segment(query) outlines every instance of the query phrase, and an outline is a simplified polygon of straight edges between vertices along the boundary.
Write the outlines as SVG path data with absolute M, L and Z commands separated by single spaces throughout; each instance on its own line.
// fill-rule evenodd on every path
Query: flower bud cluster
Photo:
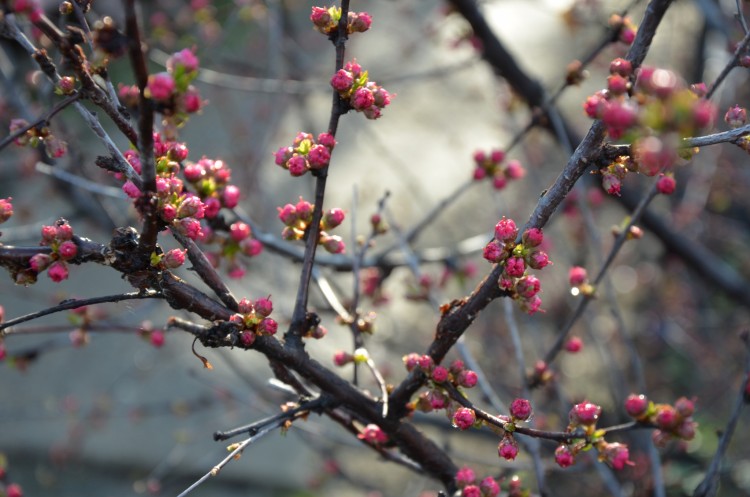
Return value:
M 495 238 L 484 247 L 483 257 L 490 262 L 503 265 L 503 271 L 498 282 L 501 289 L 508 291 L 513 299 L 518 300 L 523 310 L 531 315 L 540 310 L 541 300 L 538 294 L 541 288 L 539 279 L 527 273 L 527 269 L 542 269 L 551 263 L 546 253 L 539 248 L 543 241 L 543 234 L 540 228 L 530 228 L 523 233 L 521 243 L 516 243 L 518 232 L 515 222 L 511 219 L 503 217 L 495 227 Z
M 655 425 L 658 429 L 653 433 L 654 440 L 661 445 L 674 438 L 688 441 L 694 438 L 698 424 L 692 418 L 695 409 L 693 400 L 682 397 L 673 404 L 654 404 L 644 395 L 631 394 L 625 401 L 625 409 L 628 414 L 640 423 Z
M 281 234 L 285 240 L 299 240 L 303 239 L 308 228 L 313 220 L 314 205 L 301 198 L 297 204 L 287 204 L 283 207 L 278 207 L 279 219 L 286 225 Z M 340 236 L 328 234 L 326 230 L 330 230 L 340 225 L 345 220 L 345 212 L 339 208 L 333 208 L 323 213 L 319 226 L 318 244 L 330 253 L 335 254 L 343 253 L 346 245 Z
M 238 312 L 230 317 L 229 321 L 239 326 L 240 334 L 240 342 L 245 347 L 251 347 L 258 336 L 272 336 L 277 332 L 278 324 L 274 319 L 269 317 L 273 310 L 273 305 L 269 297 L 265 298 L 259 298 L 254 301 L 244 298 L 238 302 Z
M 461 407 L 455 406 L 442 386 L 449 383 L 455 387 L 470 388 L 474 387 L 479 379 L 474 371 L 467 369 L 462 360 L 455 360 L 447 367 L 435 364 L 431 356 L 411 353 L 403 357 L 403 361 L 408 372 L 416 370 L 420 371 L 430 379 L 429 389 L 421 394 L 409 407 L 424 412 L 430 412 L 437 410 L 446 409 L 446 414 L 456 427 L 467 430 L 476 420 L 474 411 L 469 410 L 461 411 Z M 470 420 L 474 415 L 474 421 Z
M 328 8 L 318 7 L 312 7 L 310 18 L 316 30 L 323 34 L 330 36 L 337 31 L 342 12 L 341 8 L 333 6 Z M 370 14 L 363 12 L 353 12 L 349 11 L 347 19 L 347 34 L 351 34 L 357 32 L 364 32 L 370 29 L 372 21 Z
M 51 254 L 39 253 L 31 257 L 29 261 L 29 270 L 21 271 L 16 277 L 16 282 L 23 284 L 34 283 L 38 274 L 46 270 L 50 279 L 55 282 L 60 282 L 68 278 L 69 274 L 68 263 L 75 258 L 78 252 L 78 247 L 73 240 L 73 230 L 66 220 L 60 219 L 54 225 L 42 227 L 40 245 L 51 247 Z
M 368 80 L 368 72 L 363 70 L 357 62 L 353 60 L 346 63 L 343 69 L 338 70 L 331 78 L 330 84 L 339 94 L 340 98 L 348 102 L 355 111 L 362 112 L 369 119 L 376 119 L 380 117 L 383 109 L 390 104 L 392 96 L 388 91 L 374 82 Z
M 32 127 L 19 136 L 14 139 L 14 143 L 18 146 L 36 148 L 43 145 L 45 149 L 46 154 L 53 158 L 60 158 L 64 156 L 67 151 L 67 143 L 53 134 L 49 127 L 40 125 Z M 11 120 L 9 129 L 11 134 L 16 133 L 25 128 L 29 127 L 29 122 L 23 119 L 18 118 Z
M 584 104 L 584 110 L 589 117 L 601 120 L 607 128 L 608 135 L 613 139 L 624 139 L 632 144 L 633 156 L 619 158 L 611 165 L 601 170 L 604 189 L 614 195 L 619 195 L 621 182 L 629 171 L 654 176 L 672 167 L 680 157 L 679 149 L 680 139 L 697 134 L 714 123 L 717 111 L 714 105 L 703 98 L 705 85 L 694 85 L 689 89 L 677 75 L 668 70 L 645 66 L 634 72 L 630 62 L 623 59 L 616 59 L 611 63 L 607 89 L 598 92 L 588 98 Z M 734 112 L 731 108 L 727 115 L 727 122 L 736 123 L 741 121 L 741 112 Z
M 500 487 L 499 482 L 490 476 L 482 479 L 478 484 L 475 473 L 471 468 L 465 466 L 457 471 L 455 478 L 456 484 L 461 490 L 461 497 L 497 497 L 500 492 Z
M 289 171 L 291 175 L 296 177 L 304 175 L 309 171 L 314 171 L 322 169 L 328 166 L 331 158 L 331 154 L 336 144 L 334 137 L 328 133 L 322 133 L 318 135 L 317 142 L 312 134 L 300 132 L 294 139 L 292 146 L 284 147 L 279 148 L 275 155 L 275 163 L 279 166 Z
M 601 406 L 585 401 L 573 406 L 569 414 L 570 422 L 567 429 L 568 433 L 582 432 L 586 438 L 573 440 L 569 443 L 560 444 L 555 451 L 555 461 L 560 467 L 565 468 L 572 466 L 575 462 L 575 457 L 579 452 L 588 450 L 593 447 L 597 450 L 599 460 L 606 463 L 616 470 L 621 470 L 627 465 L 634 465 L 629 459 L 629 450 L 626 445 L 619 443 L 609 443 L 604 438 L 605 432 L 595 427 L 601 413 Z
M 493 150 L 488 154 L 483 151 L 475 152 L 473 158 L 475 163 L 475 167 L 473 175 L 474 180 L 479 181 L 486 178 L 491 180 L 495 189 L 500 190 L 504 188 L 509 180 L 514 180 L 523 178 L 525 174 L 525 170 L 518 160 L 512 160 L 503 166 L 505 155 L 504 151 L 500 150 Z
M 192 49 L 184 49 L 173 54 L 167 61 L 167 71 L 150 75 L 145 90 L 145 96 L 155 102 L 157 111 L 161 112 L 169 123 L 175 126 L 181 125 L 187 120 L 189 115 L 199 112 L 205 104 L 197 88 L 190 83 L 198 76 L 199 66 L 199 61 Z M 122 103 L 131 108 L 138 107 L 138 87 L 120 84 L 119 89 L 119 96 Z

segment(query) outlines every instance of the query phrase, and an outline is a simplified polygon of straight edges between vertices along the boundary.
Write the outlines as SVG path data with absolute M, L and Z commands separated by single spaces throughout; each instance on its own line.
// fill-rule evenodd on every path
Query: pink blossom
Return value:
M 35 272 L 39 273 L 45 270 L 52 263 L 52 259 L 48 254 L 39 253 L 32 256 L 29 260 L 29 265 Z
M 677 412 L 671 405 L 661 405 L 657 407 L 656 422 L 659 428 L 665 431 L 670 431 L 677 427 L 680 420 Z
M 541 285 L 539 279 L 532 275 L 526 275 L 519 280 L 516 284 L 516 291 L 522 298 L 526 299 L 530 299 L 536 295 L 540 291 Z
M 295 205 L 295 209 L 298 216 L 302 220 L 309 223 L 312 219 L 314 205 L 304 199 L 300 198 L 299 202 Z
M 273 310 L 273 306 L 272 302 L 269 297 L 267 298 L 259 298 L 254 302 L 254 306 L 256 313 L 263 317 L 267 317 L 271 314 Z
M 604 453 L 607 462 L 616 470 L 622 470 L 627 465 L 633 465 L 634 463 L 629 460 L 629 451 L 626 445 L 618 443 L 611 443 L 606 446 Z
M 675 178 L 670 174 L 662 175 L 657 181 L 657 191 L 662 194 L 666 195 L 670 195 L 675 192 L 676 187 L 676 183 Z
M 296 177 L 304 175 L 310 167 L 309 163 L 303 156 L 295 154 L 293 157 L 288 160 L 286 164 L 291 175 Z
M 362 69 L 360 65 L 355 61 L 357 60 L 353 60 L 348 62 L 344 64 L 344 70 L 345 70 L 351 73 L 353 77 L 357 78 L 362 74 Z
M 331 150 L 335 147 L 336 143 L 334 136 L 328 133 L 321 133 L 318 137 L 318 143 L 325 146 L 330 150 Z
M 481 489 L 475 485 L 468 485 L 462 489 L 461 497 L 482 497 Z
M 180 162 L 184 161 L 187 157 L 189 153 L 189 150 L 185 143 L 173 143 L 169 150 L 168 154 L 171 159 L 175 161 Z
M 542 269 L 551 263 L 548 256 L 546 252 L 539 250 L 537 250 L 530 253 L 527 258 L 528 265 L 533 269 Z
M 184 175 L 186 180 L 192 183 L 200 180 L 206 173 L 205 169 L 201 165 L 197 163 L 192 163 L 185 166 L 183 170 Z
M 458 384 L 463 387 L 467 388 L 471 388 L 475 386 L 478 381 L 478 377 L 477 373 L 471 370 L 464 370 L 459 373 L 457 379 Z
M 524 177 L 526 172 L 519 160 L 510 160 L 505 169 L 505 174 L 508 178 L 513 179 L 520 179 Z
M 381 87 L 378 87 L 373 91 L 374 103 L 378 108 L 383 108 L 387 106 L 391 103 L 392 95 L 388 91 Z
M 193 217 L 197 219 L 202 219 L 205 214 L 205 209 L 203 204 L 197 196 L 190 195 L 185 197 L 180 204 L 176 211 L 177 218 Z
M 192 240 L 196 240 L 202 234 L 200 222 L 196 219 L 191 217 L 186 218 L 180 219 L 173 223 L 177 228 L 179 232 L 180 232 Z
M 581 351 L 583 347 L 583 341 L 578 337 L 573 336 L 567 341 L 565 345 L 565 350 L 570 353 L 577 353 Z
M 215 218 L 218 214 L 221 208 L 221 202 L 217 198 L 213 197 L 208 197 L 204 202 L 204 213 L 205 217 L 211 219 Z
M 240 334 L 240 338 L 242 343 L 245 347 L 249 347 L 254 343 L 256 336 L 255 334 L 249 331 L 244 331 Z
M 165 333 L 161 330 L 153 330 L 150 334 L 150 342 L 154 347 L 159 348 L 163 346 L 165 342 Z
M 258 327 L 258 332 L 270 335 L 274 335 L 277 331 L 278 327 L 278 323 L 274 319 L 270 318 L 264 318 L 260 323 Z
M 359 32 L 364 32 L 368 30 L 371 26 L 372 20 L 371 15 L 365 12 L 356 13 L 354 12 L 349 12 L 348 19 L 348 30 L 350 33 Z
M 190 85 L 186 91 L 182 96 L 182 106 L 187 113 L 191 114 L 196 113 L 200 111 L 204 105 L 204 101 L 203 101 L 197 88 L 191 85 Z
M 490 262 L 495 263 L 499 262 L 504 259 L 505 254 L 504 247 L 500 245 L 497 241 L 493 240 L 486 245 L 483 251 L 483 258 Z
M 543 234 L 542 229 L 538 228 L 530 228 L 524 232 L 522 238 L 523 244 L 527 247 L 536 247 L 542 244 L 543 240 Z
M 246 273 L 246 269 L 240 262 L 235 261 L 228 267 L 227 272 L 228 276 L 233 279 L 240 279 L 244 277 Z
M 496 480 L 490 476 L 488 476 L 481 481 L 479 487 L 480 487 L 481 495 L 485 497 L 497 497 L 500 492 L 500 488 Z
M 343 240 L 340 236 L 335 235 L 326 237 L 322 242 L 324 249 L 330 253 L 335 254 L 345 253 L 345 244 Z

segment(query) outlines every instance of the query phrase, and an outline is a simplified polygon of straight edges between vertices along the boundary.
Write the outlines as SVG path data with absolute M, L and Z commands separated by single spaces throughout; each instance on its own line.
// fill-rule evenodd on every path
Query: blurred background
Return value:
M 213 442 L 211 434 L 265 418 L 293 397 L 267 383 L 272 374 L 261 355 L 237 350 L 199 350 L 215 367 L 208 372 L 190 352 L 191 336 L 168 330 L 163 347 L 153 347 L 143 329 L 161 329 L 175 312 L 154 300 L 98 306 L 96 326 L 81 342 L 80 317 L 61 313 L 18 326 L 28 332 L 5 339 L 9 356 L 0 369 L 0 451 L 7 457 L 9 477 L 22 485 L 27 495 L 177 495 L 226 456 L 226 443 Z M 342 207 L 349 217 L 339 230 L 351 252 L 357 237 L 368 235 L 370 217 L 388 191 L 385 216 L 393 229 L 370 249 L 375 254 L 389 247 L 403 261 L 398 232 L 406 232 L 446 199 L 453 200 L 438 211 L 411 248 L 417 254 L 439 254 L 441 262 L 423 264 L 419 270 L 438 304 L 468 295 L 490 269 L 480 252 L 501 215 L 524 224 L 539 197 L 564 167 L 568 155 L 545 130 L 533 130 L 508 154 L 526 167 L 527 176 L 497 192 L 488 181 L 471 183 L 475 150 L 504 149 L 529 120 L 532 112 L 480 58 L 466 23 L 440 1 L 353 1 L 352 9 L 373 14 L 372 30 L 349 38 L 347 60 L 354 58 L 395 97 L 378 121 L 351 114 L 342 118 L 331 165 L 325 208 Z M 572 332 L 584 341 L 583 351 L 557 359 L 554 384 L 534 392 L 535 426 L 564 430 L 569 403 L 586 399 L 603 405 L 605 425 L 624 421 L 621 400 L 642 388 L 656 402 L 672 402 L 681 395 L 697 399 L 699 431 L 694 441 L 660 449 L 667 495 L 691 495 L 711 458 L 743 377 L 744 351 L 737 334 L 748 326 L 747 308 L 706 281 L 648 230 L 641 240 L 628 242 L 610 271 L 611 295 L 594 303 Z M 310 3 L 297 0 L 157 1 L 140 4 L 152 72 L 163 71 L 166 58 L 175 51 L 193 47 L 202 65 L 196 85 L 208 104 L 179 131 L 193 162 L 205 157 L 225 160 L 243 194 L 241 205 L 260 234 L 280 239 L 277 206 L 314 196 L 312 177 L 293 178 L 274 164 L 272 153 L 302 131 L 318 134 L 328 127 L 334 54 L 330 41 L 310 27 Z M 190 495 L 416 495 L 437 490 L 438 484 L 387 463 L 335 425 L 313 415 L 284 434 L 272 433 Z M 64 216 L 79 235 L 106 244 L 116 226 L 139 225 L 134 211 L 117 191 L 95 192 L 58 177 L 60 171 L 115 187 L 118 183 L 94 166 L 95 157 L 107 153 L 71 108 L 54 118 L 51 129 L 68 143 L 69 154 L 51 162 L 35 151 L 11 146 L 0 152 L 0 198 L 13 197 L 16 215 L 1 228 L 3 245 L 38 245 L 40 227 Z M 691 242 L 709 248 L 717 266 L 750 280 L 747 154 L 735 146 L 708 147 L 677 171 L 678 193 L 655 200 L 650 210 Z M 589 54 L 602 40 L 609 15 L 630 6 L 632 21 L 639 23 L 646 2 L 498 0 L 481 3 L 491 26 L 526 71 L 552 93 L 564 82 L 568 64 Z M 628 213 L 591 176 L 576 194 L 584 201 L 567 203 L 545 230 L 552 266 L 540 273 L 544 312 L 530 317 L 515 309 L 528 369 L 544 354 L 577 302 L 566 284 L 569 267 L 583 264 L 593 275 L 613 241 L 609 233 Z M 677 1 L 668 13 L 645 63 L 680 72 L 688 83 L 713 80 L 730 57 L 728 49 L 742 37 L 734 2 Z M 381 289 L 388 302 L 364 299 L 359 308 L 378 313 L 367 347 L 390 384 L 405 377 L 401 356 L 425 350 L 440 315 L 420 296 L 424 288 L 406 265 L 390 271 Z M 646 454 L 649 435 L 626 436 L 635 466 L 615 475 L 591 457 L 562 472 L 553 462 L 554 445 L 542 445 L 552 484 L 564 495 L 652 495 Z M 131 292 L 129 284 L 105 266 L 72 267 L 69 280 L 57 285 L 44 276 L 27 289 L 0 277 L 0 302 L 8 320 L 70 298 Z M 504 301 L 491 304 L 467 333 L 466 343 L 504 402 L 521 394 L 519 370 L 510 341 Z M 0 125 L 7 131 L 10 118 L 40 116 L 59 99 L 25 54 L 11 41 L 0 39 Z M 463 463 L 495 476 L 519 475 L 533 489 L 530 461 L 522 455 L 512 465 L 496 458 L 497 436 L 488 432 L 455 434 L 446 417 L 435 413 L 414 420 Z M 281 330 L 289 323 L 300 267 L 269 246 L 261 256 L 244 260 L 248 274 L 229 283 L 237 298 L 272 295 Z M 591 123 L 580 107 L 587 96 L 604 87 L 609 62 L 627 49 L 612 43 L 589 65 L 589 79 L 561 94 L 559 110 L 582 137 Z M 750 494 L 750 435 L 740 427 L 722 469 L 722 496 Z M 316 286 L 310 303 L 321 315 L 329 336 L 307 346 L 313 357 L 331 366 L 334 350 L 351 349 L 351 337 Z M 729 105 L 747 103 L 747 69 L 735 70 L 716 97 L 721 117 Z M 344 303 L 351 298 L 355 284 L 351 274 L 319 267 Z M 88 15 L 90 24 L 107 15 L 122 26 L 121 2 L 98 0 Z M 111 61 L 109 72 L 112 82 L 135 83 L 126 58 Z M 101 120 L 124 151 L 129 144 L 103 116 Z M 46 13 L 64 27 L 55 2 L 45 3 Z M 628 185 L 642 191 L 641 177 L 628 176 Z M 185 269 L 179 276 L 201 284 Z M 340 374 L 350 379 L 349 365 Z

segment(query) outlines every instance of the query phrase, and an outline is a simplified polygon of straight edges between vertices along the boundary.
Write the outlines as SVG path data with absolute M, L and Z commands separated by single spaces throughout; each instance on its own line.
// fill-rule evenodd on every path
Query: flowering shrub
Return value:
M 350 3 L 297 7 L 258 2 L 188 2 L 171 18 L 159 2 L 143 3 L 143 20 L 131 0 L 123 3 L 121 16 L 98 18 L 89 2 L 61 2 L 55 14 L 36 1 L 9 0 L 2 5 L 1 27 L 19 72 L 34 64 L 27 89 L 8 78 L 2 118 L 7 134 L 0 145 L 11 171 L 0 187 L 0 264 L 15 286 L 0 296 L 0 362 L 22 373 L 51 351 L 69 346 L 85 357 L 87 345 L 114 330 L 141 337 L 158 358 L 169 353 L 201 362 L 206 370 L 225 368 L 213 349 L 268 365 L 284 401 L 259 388 L 255 394 L 270 413 L 218 432 L 223 416 L 208 417 L 216 442 L 242 436 L 182 496 L 232 464 L 260 437 L 316 422 L 314 414 L 328 417 L 342 432 L 310 441 L 317 453 L 335 455 L 310 462 L 319 487 L 332 475 L 356 484 L 370 476 L 348 470 L 330 446 L 343 431 L 363 450 L 427 477 L 428 495 L 476 497 L 551 495 L 554 488 L 574 495 L 676 495 L 690 481 L 695 496 L 714 495 L 718 482 L 739 490 L 747 481 L 718 471 L 736 432 L 741 408 L 749 399 L 750 337 L 741 334 L 741 347 L 715 331 L 746 325 L 748 307 L 745 169 L 750 140 L 742 86 L 725 78 L 750 66 L 750 37 L 728 33 L 734 43 L 723 71 L 703 82 L 686 81 L 675 69 L 652 66 L 644 60 L 671 2 L 651 0 L 641 20 L 608 11 L 607 36 L 585 57 L 568 65 L 560 92 L 572 92 L 598 65 L 608 70 L 597 93 L 576 96 L 576 111 L 592 121 L 579 130 L 564 108 L 517 64 L 473 1 L 452 0 L 440 23 L 459 22 L 471 45 L 470 63 L 481 57 L 514 91 L 502 116 L 512 136 L 478 151 L 479 133 L 450 112 L 465 99 L 460 92 L 400 112 L 439 76 L 385 71 L 363 47 L 379 28 L 399 31 Z M 289 64 L 262 60 L 258 49 L 219 58 L 218 43 L 236 44 L 232 24 L 264 28 L 263 48 L 289 57 Z M 378 133 L 398 124 L 397 114 L 449 118 L 446 136 L 421 137 L 406 126 L 379 144 Z M 306 95 L 324 87 L 332 99 L 327 128 L 316 134 L 277 126 L 286 105 L 311 129 L 322 123 L 318 99 L 307 108 Z M 236 86 L 269 96 L 251 116 L 224 112 L 233 100 L 219 91 L 202 98 L 211 85 Z M 89 199 L 66 191 L 58 203 L 33 198 L 31 174 L 47 174 Z M 134 420 L 153 412 L 189 413 L 200 404 L 235 414 L 229 387 L 213 399 L 163 410 L 132 406 Z M 577 1 L 561 16 L 574 31 L 605 11 L 600 2 Z M 87 271 L 92 265 L 133 289 L 110 296 Z M 23 496 L 23 484 L 6 475 L 6 457 L 0 454 L 0 494 Z M 148 301 L 163 301 L 174 315 L 136 323 L 125 321 L 150 310 Z M 379 183 L 393 164 L 396 176 L 410 186 L 395 194 Z M 160 464 L 152 479 L 132 487 L 158 495 L 165 475 Z M 62 331 L 68 335 L 24 349 L 22 340 Z M 62 326 L 36 324 L 35 319 L 64 312 L 69 318 Z M 747 24 L 740 4 L 729 20 L 738 32 Z M 82 122 L 104 147 L 91 155 Z M 556 145 L 541 145 L 533 129 L 549 130 Z M 411 150 L 392 155 L 389 148 L 405 135 Z M 716 90 L 731 85 L 734 102 L 720 102 Z M 19 312 L 16 294 L 38 307 L 31 313 Z M 296 18 L 306 20 L 306 36 L 291 33 Z M 721 443 L 701 445 L 717 428 L 722 427 Z M 59 294 L 44 298 L 45 272 Z M 440 202 L 420 191 L 451 189 Z M 124 317 L 111 310 L 125 300 L 133 311 Z M 58 463 L 72 458 L 68 448 L 51 452 Z M 441 165 L 460 157 L 445 183 Z M 741 383 L 735 395 L 714 386 Z M 664 465 L 692 475 L 674 478 Z M 407 45 L 388 60 L 409 57 Z M 353 55 L 378 74 L 378 84 Z M 296 75 L 281 81 L 282 65 Z M 332 68 L 320 62 L 323 53 L 336 63 Z M 614 201 L 628 207 L 624 220 Z M 415 78 L 417 92 L 404 85 Z

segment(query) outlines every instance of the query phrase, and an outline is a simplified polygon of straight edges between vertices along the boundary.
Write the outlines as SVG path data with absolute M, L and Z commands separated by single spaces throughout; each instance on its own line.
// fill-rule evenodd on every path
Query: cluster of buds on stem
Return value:
M 38 274 L 46 270 L 50 279 L 55 282 L 60 282 L 68 278 L 69 273 L 68 264 L 78 254 L 78 247 L 73 240 L 73 230 L 66 220 L 60 219 L 54 225 L 42 227 L 40 245 L 50 247 L 52 253 L 37 253 L 29 259 L 29 269 L 19 272 L 16 276 L 16 284 L 27 284 L 34 283 Z
M 461 497 L 497 497 L 500 492 L 500 487 L 499 482 L 490 476 L 486 477 L 477 483 L 477 479 L 474 470 L 466 466 L 457 471 L 455 478 L 456 484 L 461 490 Z
M 330 84 L 338 93 L 341 99 L 347 102 L 355 111 L 362 112 L 369 119 L 376 119 L 380 117 L 383 109 L 390 104 L 392 96 L 388 91 L 374 82 L 368 80 L 368 72 L 363 70 L 357 62 L 353 60 L 346 63 L 343 68 L 336 72 L 331 79 Z
M 657 426 L 658 428 L 653 435 L 655 441 L 661 446 L 671 439 L 680 439 L 688 442 L 694 438 L 698 424 L 692 418 L 695 409 L 693 401 L 684 397 L 677 400 L 674 405 L 666 404 L 654 404 L 644 395 L 631 394 L 625 401 L 625 409 L 628 414 L 640 423 Z
M 681 157 L 688 158 L 694 151 L 679 149 L 681 139 L 694 135 L 712 125 L 716 117 L 716 107 L 705 98 L 705 85 L 694 85 L 689 89 L 677 75 L 668 70 L 644 66 L 634 73 L 631 62 L 618 58 L 611 62 L 607 89 L 598 92 L 588 98 L 584 104 L 584 110 L 589 117 L 601 120 L 607 128 L 607 132 L 612 139 L 622 139 L 632 144 L 632 157 L 620 157 L 612 164 L 601 171 L 605 190 L 610 194 L 619 195 L 621 182 L 627 172 L 639 172 L 653 177 L 671 168 Z
M 523 235 L 521 243 L 516 243 L 518 230 L 513 220 L 503 217 L 497 224 L 495 228 L 495 238 L 484 247 L 483 257 L 490 262 L 502 264 L 503 270 L 498 282 L 501 289 L 509 292 L 512 298 L 519 301 L 523 310 L 531 315 L 540 310 L 541 299 L 538 295 L 540 288 L 540 281 L 534 276 L 528 274 L 527 269 L 541 269 L 550 264 L 548 255 L 539 248 L 543 241 L 543 234 L 541 229 L 533 228 L 526 230 Z
M 443 385 L 451 384 L 454 388 L 473 388 L 479 380 L 476 372 L 466 368 L 462 360 L 455 360 L 447 367 L 436 365 L 431 356 L 411 353 L 402 358 L 407 371 L 411 372 L 415 370 L 420 371 L 430 379 L 428 390 L 424 392 L 409 407 L 427 413 L 435 410 L 446 409 L 446 413 L 456 426 L 462 429 L 467 429 L 477 420 L 472 418 L 473 412 L 463 411 L 456 417 L 457 411 Z
M 65 155 L 67 151 L 67 143 L 54 135 L 48 126 L 44 125 L 30 126 L 29 122 L 19 118 L 11 120 L 10 127 L 10 133 L 14 134 L 18 133 L 25 128 L 27 130 L 14 139 L 14 143 L 18 146 L 35 148 L 43 146 L 46 154 L 52 158 L 59 158 Z
M 244 298 L 238 303 L 238 312 L 230 317 L 230 322 L 238 325 L 240 332 L 239 338 L 243 347 L 250 347 L 255 341 L 257 336 L 272 336 L 277 332 L 278 326 L 277 322 L 273 319 L 269 317 L 273 310 L 273 305 L 269 297 L 265 298 L 260 298 L 254 301 Z
M 316 30 L 323 34 L 330 36 L 336 33 L 342 14 L 342 9 L 336 6 L 332 6 L 328 8 L 318 7 L 312 7 L 310 18 Z M 370 29 L 372 21 L 370 14 L 363 12 L 355 12 L 349 11 L 347 18 L 347 34 L 351 34 L 357 32 L 364 32 Z
M 328 166 L 331 158 L 331 154 L 336 144 L 335 138 L 330 133 L 322 133 L 318 135 L 317 142 L 312 134 L 301 132 L 294 139 L 292 146 L 284 147 L 279 148 L 275 155 L 275 163 L 279 166 L 289 171 L 291 175 L 296 177 L 304 175 L 309 171 L 316 171 L 324 168 Z
M 263 246 L 260 241 L 252 237 L 252 230 L 249 225 L 241 221 L 237 221 L 229 226 L 227 235 L 223 235 L 207 227 L 203 227 L 203 235 L 199 240 L 205 244 L 216 244 L 220 246 L 215 250 L 206 252 L 206 256 L 214 267 L 218 268 L 222 260 L 226 260 L 228 264 L 227 274 L 232 278 L 238 279 L 243 277 L 246 272 L 246 268 L 239 256 L 255 257 L 262 252 Z
M 290 204 L 278 208 L 279 219 L 286 225 L 281 234 L 285 240 L 302 240 L 313 220 L 314 205 L 301 198 L 296 205 Z M 333 254 L 343 253 L 345 249 L 345 244 L 340 236 L 328 234 L 326 230 L 330 230 L 337 227 L 344 221 L 345 213 L 341 208 L 333 208 L 323 213 L 319 226 L 318 244 L 322 245 L 325 250 Z
M 634 465 L 629 459 L 629 448 L 624 444 L 607 442 L 604 438 L 606 431 L 597 429 L 596 425 L 601 413 L 601 406 L 585 401 L 573 406 L 569 414 L 569 424 L 567 428 L 567 433 L 582 433 L 584 438 L 577 438 L 568 443 L 564 443 L 558 446 L 555 452 L 555 461 L 562 469 L 574 465 L 576 454 L 593 448 L 597 450 L 599 460 L 606 463 L 616 470 L 622 470 L 625 466 Z
M 500 190 L 504 188 L 509 180 L 514 180 L 523 178 L 525 174 L 525 170 L 518 160 L 510 160 L 507 164 L 503 165 L 505 158 L 505 152 L 501 150 L 492 150 L 489 154 L 483 151 L 479 151 L 475 152 L 473 157 L 475 165 L 473 176 L 474 180 L 479 181 L 486 179 L 490 179 L 495 189 Z
M 197 88 L 190 83 L 198 76 L 199 66 L 199 61 L 192 49 L 184 49 L 173 54 L 167 61 L 167 71 L 150 75 L 144 95 L 156 103 L 156 110 L 164 115 L 166 123 L 176 127 L 185 123 L 189 115 L 199 112 L 205 105 Z M 138 106 L 138 86 L 119 85 L 119 97 L 123 104 L 133 108 Z

